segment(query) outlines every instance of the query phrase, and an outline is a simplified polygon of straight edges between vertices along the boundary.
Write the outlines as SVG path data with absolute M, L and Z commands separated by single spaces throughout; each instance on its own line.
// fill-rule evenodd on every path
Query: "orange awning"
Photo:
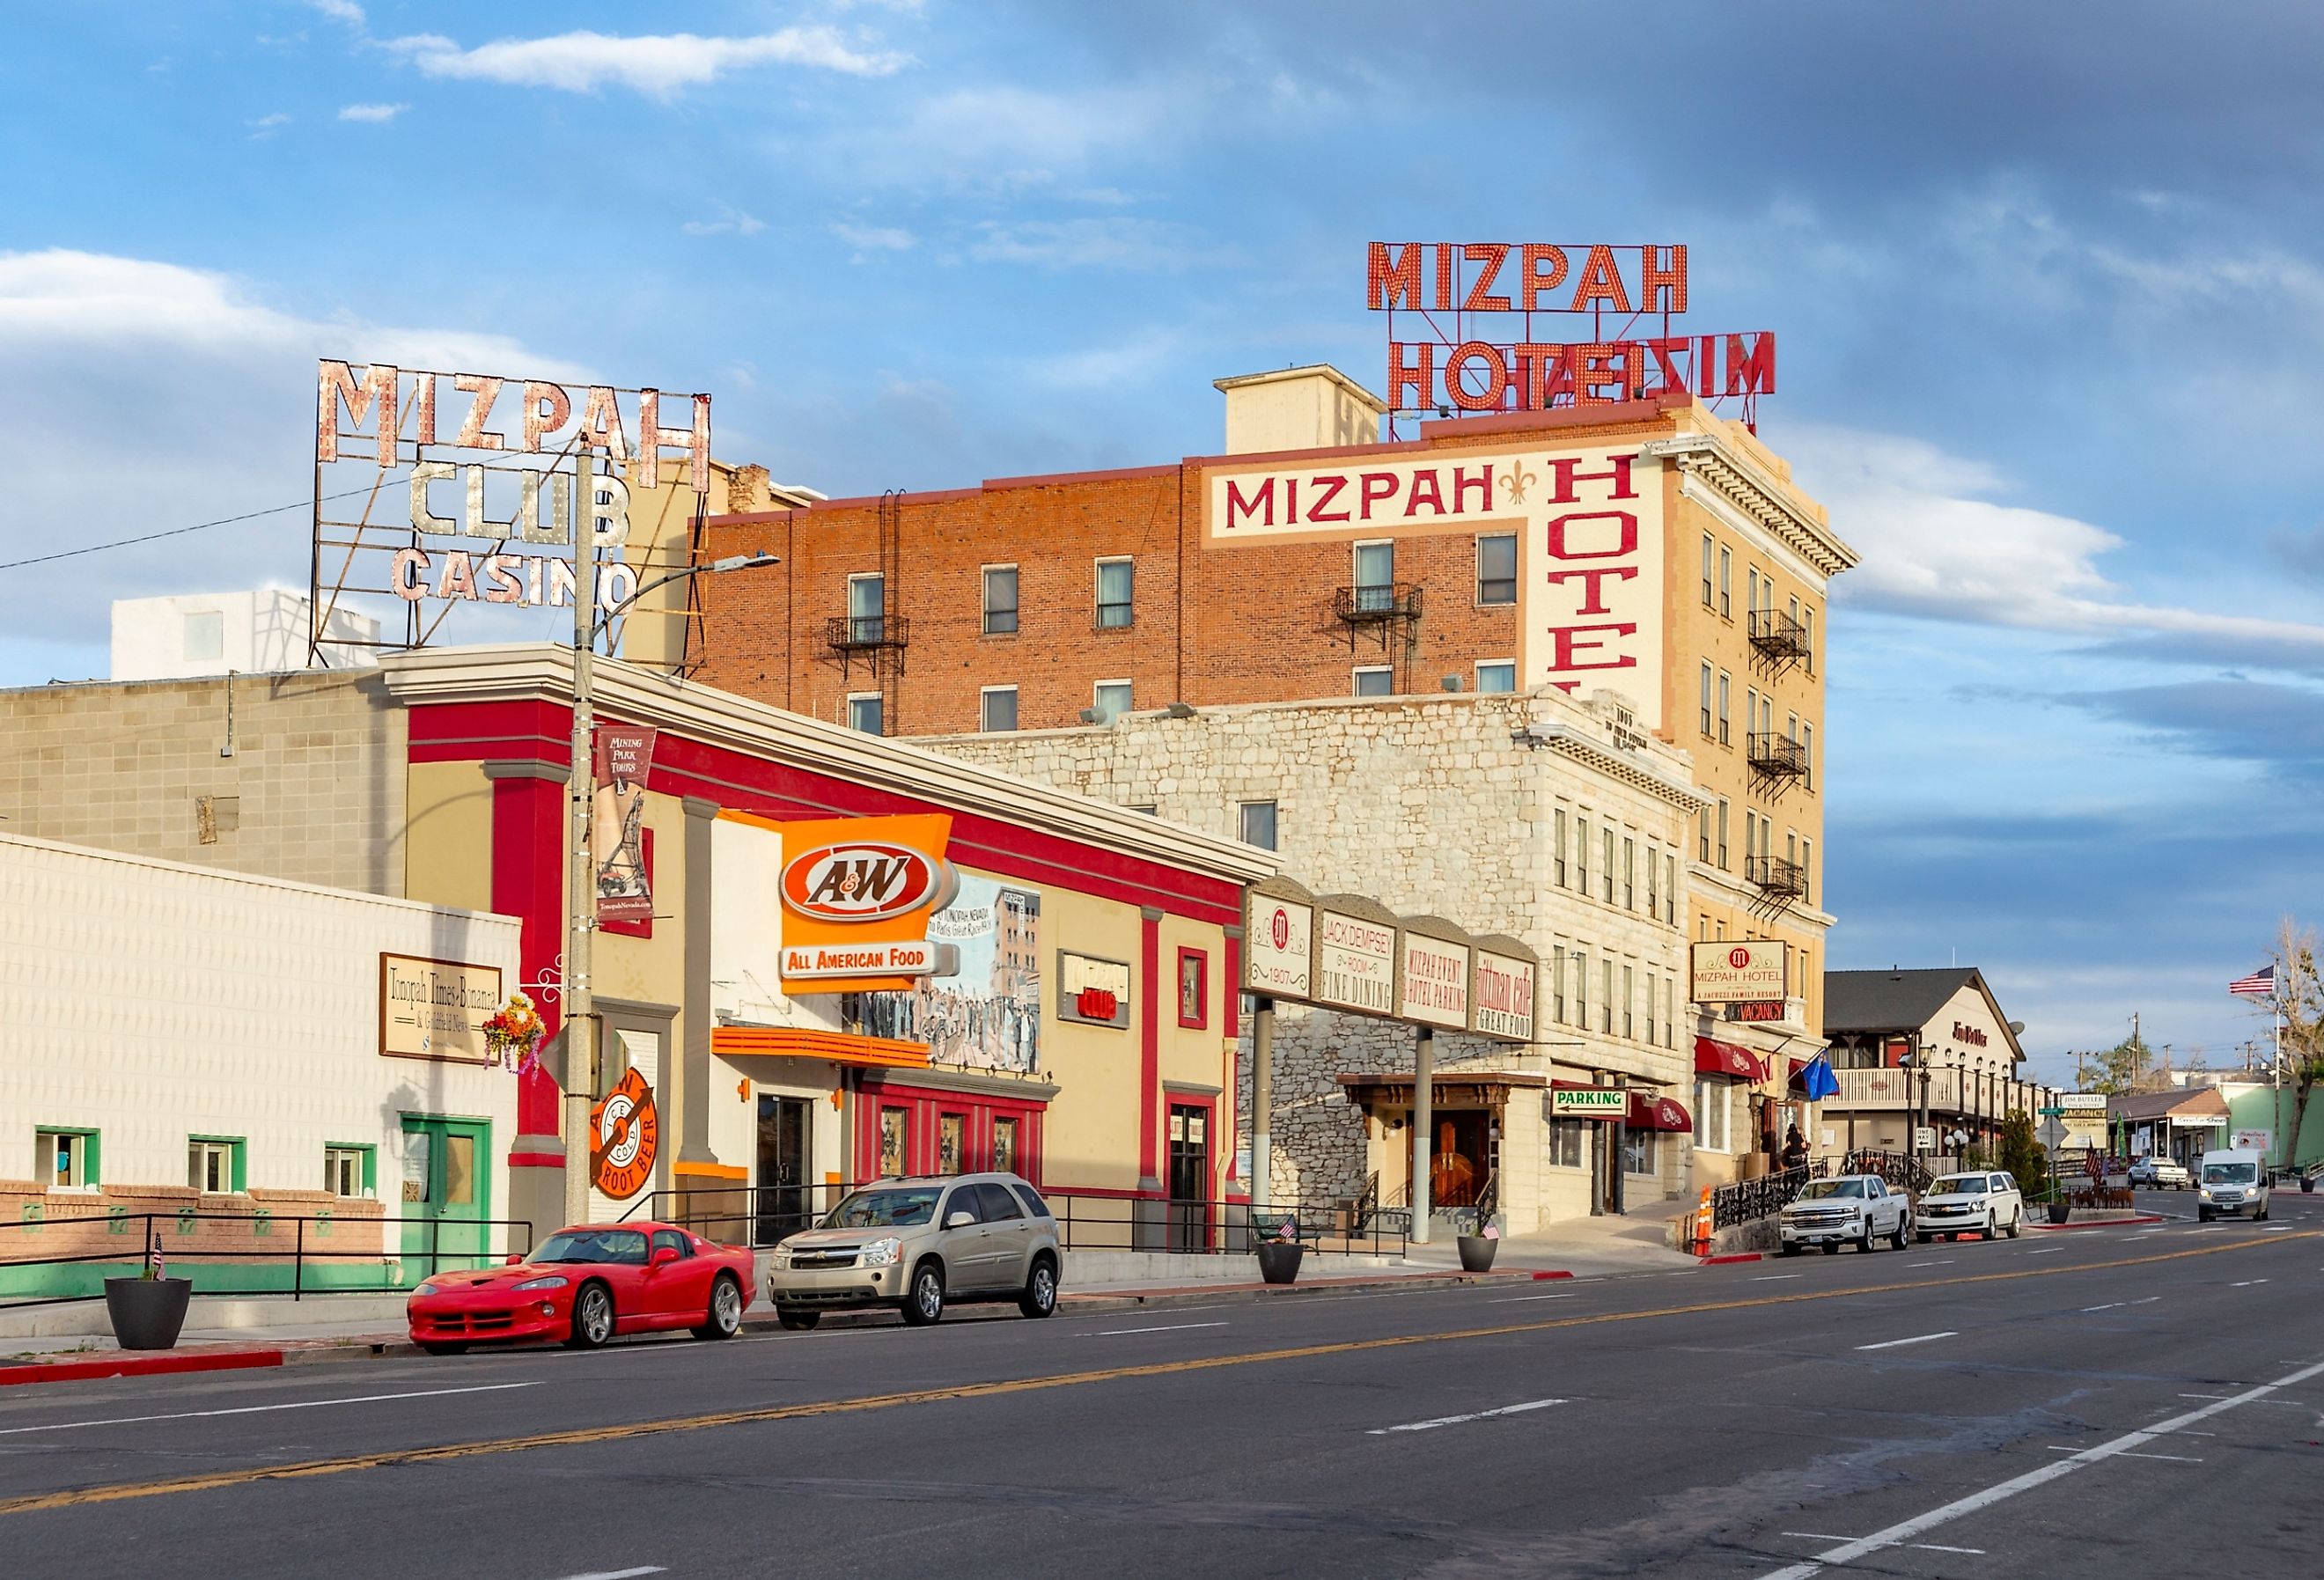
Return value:
M 714 1054 L 729 1056 L 750 1055 L 804 1058 L 857 1067 L 918 1069 L 930 1067 L 929 1050 L 927 1046 L 905 1040 L 808 1028 L 718 1026 L 712 1029 L 711 1048 Z

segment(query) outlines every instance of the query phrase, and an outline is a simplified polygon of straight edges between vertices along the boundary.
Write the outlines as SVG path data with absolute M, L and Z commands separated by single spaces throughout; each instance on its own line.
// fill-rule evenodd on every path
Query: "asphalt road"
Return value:
M 881 1326 L 703 1342 L 645 1340 L 588 1354 L 539 1351 L 0 1391 L 0 1572 L 50 1580 L 162 1573 L 266 1578 L 844 1575 L 1600 1575 L 2227 1576 L 2306 1580 L 2324 1568 L 2324 1197 L 2279 1199 L 2273 1223 L 2086 1231 L 1611 1279 L 1261 1302 L 1036 1322 L 956 1312 L 932 1331 Z M 2163 1195 L 2145 1204 L 2192 1220 L 2191 1197 Z

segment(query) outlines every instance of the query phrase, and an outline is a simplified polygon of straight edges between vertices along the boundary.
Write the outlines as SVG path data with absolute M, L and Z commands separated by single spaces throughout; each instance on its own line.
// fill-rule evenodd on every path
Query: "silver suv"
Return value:
M 1064 1257 L 1054 1216 L 1035 1187 L 1014 1173 L 992 1172 L 961 1176 L 884 1179 L 853 1189 L 815 1229 L 790 1235 L 773 1250 L 767 1272 L 767 1293 L 783 1328 L 812 1329 L 824 1309 L 898 1308 L 909 1325 L 936 1323 L 949 1302 L 1015 1301 L 1027 1317 L 1047 1317 L 1056 1310 Z

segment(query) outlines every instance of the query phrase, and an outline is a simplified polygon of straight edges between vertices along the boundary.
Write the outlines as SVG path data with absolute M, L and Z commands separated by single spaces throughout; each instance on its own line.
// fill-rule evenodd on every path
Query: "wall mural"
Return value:
M 873 1035 L 927 1041 L 932 1060 L 938 1065 L 1029 1074 L 1038 1069 L 1040 1013 L 1039 892 L 963 872 L 958 892 L 947 907 L 929 917 L 928 938 L 957 947 L 961 966 L 956 976 L 926 979 L 912 991 L 864 993 L 860 1006 L 863 1030 Z

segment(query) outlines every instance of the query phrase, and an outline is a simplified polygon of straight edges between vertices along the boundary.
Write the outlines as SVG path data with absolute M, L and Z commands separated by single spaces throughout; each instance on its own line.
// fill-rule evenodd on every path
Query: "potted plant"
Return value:
M 1298 1239 L 1298 1227 L 1296 1215 L 1286 1215 L 1256 1247 L 1262 1280 L 1269 1285 L 1288 1285 L 1296 1280 L 1304 1255 L 1304 1247 Z
M 1487 1208 L 1481 1203 L 1475 1211 L 1475 1233 L 1457 1234 L 1456 1241 L 1462 1270 L 1471 1273 L 1489 1270 L 1494 1261 L 1500 1233 L 1499 1226 L 1489 1221 Z
M 159 1243 L 151 1243 L 143 1271 L 135 1277 L 108 1278 L 105 1281 L 107 1313 L 118 1344 L 124 1350 L 164 1350 L 175 1347 L 188 1310 L 191 1284 L 190 1279 L 169 1278 Z

